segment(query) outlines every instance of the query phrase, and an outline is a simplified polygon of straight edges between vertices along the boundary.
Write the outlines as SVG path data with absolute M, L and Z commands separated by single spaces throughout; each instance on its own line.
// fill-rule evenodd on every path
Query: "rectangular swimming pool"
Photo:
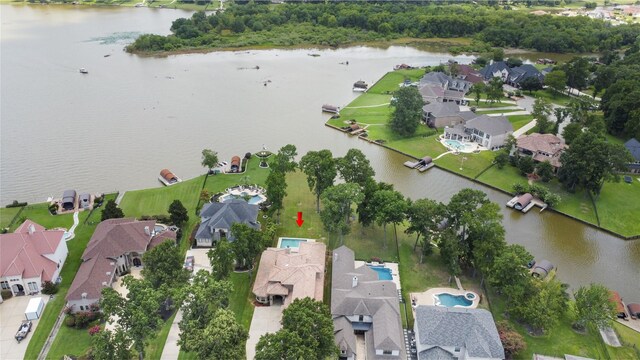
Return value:
M 285 238 L 281 238 L 279 248 L 299 248 L 301 242 L 305 242 L 308 240 L 304 239 Z
M 386 266 L 372 265 L 366 265 L 368 266 L 373 270 L 377 272 L 379 280 L 391 280 L 393 279 L 391 269 L 384 267 Z

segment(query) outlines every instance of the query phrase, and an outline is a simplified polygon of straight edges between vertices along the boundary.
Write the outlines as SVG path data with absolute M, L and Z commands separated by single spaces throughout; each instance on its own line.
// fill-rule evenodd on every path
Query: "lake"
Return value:
M 378 180 L 394 183 L 397 189 L 414 199 L 424 197 L 444 201 L 464 187 L 483 189 L 495 203 L 504 204 L 508 196 L 436 168 L 422 174 L 403 167 L 404 156 L 347 136 L 324 126 L 328 116 L 320 111 L 323 103 L 344 106 L 357 96 L 350 88 L 356 80 L 372 83 L 397 64 L 434 65 L 452 58 L 449 54 L 417 50 L 411 47 L 280 50 L 225 52 L 158 57 L 142 57 L 124 53 L 123 46 L 142 32 L 167 33 L 173 19 L 190 15 L 187 11 L 138 8 L 88 8 L 57 6 L 16 6 L 2 5 L 2 53 L 0 91 L 0 205 L 14 200 L 40 202 L 69 188 L 84 192 L 111 192 L 160 186 L 157 177 L 161 169 L 168 168 L 184 179 L 203 174 L 199 153 L 204 147 L 219 151 L 221 160 L 259 150 L 264 146 L 273 151 L 288 143 L 296 144 L 299 153 L 326 148 L 341 157 L 351 146 L 363 150 L 374 166 Z M 640 302 L 640 241 L 626 241 L 549 211 L 522 214 L 502 208 L 508 243 L 522 244 L 539 259 L 544 258 L 559 266 L 560 280 L 576 286 L 598 281 L 619 292 L 629 301 Z M 458 62 L 471 62 L 471 56 L 456 56 Z M 77 70 L 83 67 L 90 73 L 84 75 Z

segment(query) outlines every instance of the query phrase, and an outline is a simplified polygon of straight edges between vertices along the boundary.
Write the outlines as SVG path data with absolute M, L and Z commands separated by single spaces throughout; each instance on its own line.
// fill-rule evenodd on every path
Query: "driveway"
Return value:
M 23 359 L 29 342 L 40 320 L 32 320 L 32 326 L 31 331 L 23 341 L 18 344 L 14 337 L 21 323 L 25 318 L 24 312 L 30 299 L 36 297 L 42 297 L 46 304 L 49 299 L 49 295 L 37 295 L 33 296 L 25 296 L 13 297 L 0 304 L 0 359 L 6 359 L 11 360 L 16 359 Z
M 278 305 L 272 306 L 260 306 L 255 308 L 254 311 L 249 333 L 249 337 L 246 343 L 246 351 L 247 359 L 253 360 L 255 356 L 255 347 L 261 336 L 267 333 L 274 333 L 281 329 L 281 323 L 283 306 Z
M 112 288 L 117 292 L 125 299 L 128 294 L 128 289 L 124 285 L 122 281 L 123 277 L 119 277 L 115 283 L 113 283 Z M 137 279 L 141 279 L 142 277 L 141 273 L 142 267 L 132 267 L 130 270 L 130 276 L 132 276 Z M 119 318 L 117 315 L 112 317 L 113 322 L 107 322 L 104 329 L 114 331 Z

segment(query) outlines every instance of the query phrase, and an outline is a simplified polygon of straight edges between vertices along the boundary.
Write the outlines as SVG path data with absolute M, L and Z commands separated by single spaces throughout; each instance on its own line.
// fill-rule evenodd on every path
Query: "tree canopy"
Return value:
M 367 180 L 375 175 L 375 173 L 369 161 L 361 150 L 352 148 L 348 150 L 348 151 L 344 157 L 336 159 L 336 167 L 338 172 L 345 182 L 358 184 L 362 187 L 366 185 Z
M 302 170 L 307 176 L 307 180 L 310 190 L 314 192 L 316 196 L 316 202 L 317 212 L 320 212 L 320 197 L 324 190 L 333 185 L 337 173 L 335 161 L 330 150 L 325 149 L 318 151 L 310 151 L 302 157 L 299 165 Z
M 143 254 L 143 259 L 144 267 L 142 270 L 142 274 L 147 281 L 157 290 L 164 285 L 167 291 L 179 289 L 185 285 L 189 277 L 188 273 L 183 267 L 183 257 L 173 240 L 166 240 Z
M 184 206 L 181 201 L 176 199 L 170 205 L 168 210 L 170 217 L 171 222 L 176 226 L 181 227 L 189 221 L 188 211 Z
M 101 221 L 104 221 L 108 219 L 117 218 L 124 218 L 124 214 L 121 208 L 117 207 L 117 205 L 114 200 L 109 200 L 105 206 L 105 207 L 102 212 L 101 217 Z
M 616 318 L 616 305 L 611 299 L 611 294 L 610 290 L 600 284 L 591 284 L 588 286 L 582 286 L 574 293 L 576 316 L 576 322 L 578 326 L 584 328 L 589 326 L 594 329 L 609 327 Z
M 207 168 L 210 170 L 215 167 L 217 166 L 219 160 L 218 159 L 218 153 L 210 149 L 203 149 L 202 152 L 202 163 L 201 161 L 202 166 Z
M 404 87 L 400 87 L 394 94 L 391 104 L 394 108 L 390 120 L 391 129 L 396 133 L 402 136 L 409 136 L 415 133 L 422 118 L 422 109 L 424 105 L 424 101 L 418 89 L 412 86 L 406 86 Z

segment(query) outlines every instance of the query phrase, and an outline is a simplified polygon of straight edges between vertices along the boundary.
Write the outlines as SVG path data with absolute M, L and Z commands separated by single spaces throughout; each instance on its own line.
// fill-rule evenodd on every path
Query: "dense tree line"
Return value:
M 195 13 L 190 19 L 182 18 L 175 20 L 171 27 L 172 35 L 164 36 L 144 34 L 128 47 L 128 51 L 169 51 L 184 48 L 210 48 L 267 45 L 281 46 L 307 44 L 335 46 L 361 41 L 381 40 L 399 37 L 427 38 L 432 37 L 473 37 L 494 46 L 506 47 L 529 48 L 547 52 L 581 52 L 613 50 L 633 43 L 640 32 L 640 26 L 632 25 L 610 26 L 604 22 L 583 17 L 536 16 L 527 13 L 470 5 L 420 5 L 401 3 L 379 4 L 361 3 L 285 4 L 276 7 L 252 2 L 246 5 L 231 5 L 223 12 L 207 15 L 202 12 Z

